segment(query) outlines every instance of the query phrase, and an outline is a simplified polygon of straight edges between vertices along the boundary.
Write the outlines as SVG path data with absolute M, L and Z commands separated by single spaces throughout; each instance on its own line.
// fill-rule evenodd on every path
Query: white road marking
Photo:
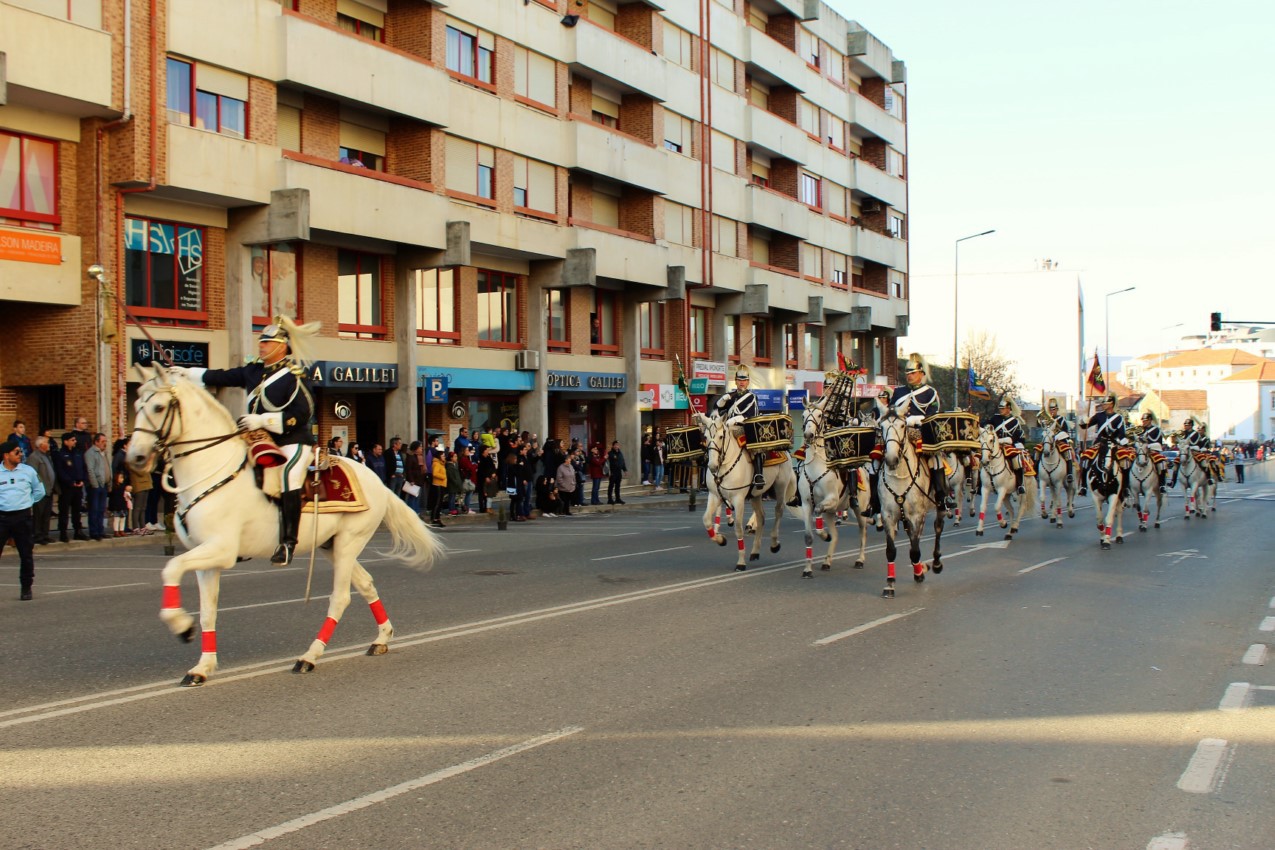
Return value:
M 643 552 L 630 553 L 590 559 L 593 561 L 599 561 L 623 558 L 674 551 L 692 548 L 688 545 L 656 550 L 651 550 Z
M 1252 688 L 1251 683 L 1238 682 L 1229 684 L 1218 708 L 1222 711 L 1234 712 L 1243 710 L 1247 706 Z
M 1165 553 L 1161 553 L 1156 557 L 1174 557 L 1173 566 L 1185 560 L 1195 558 L 1207 560 L 1208 556 L 1199 554 L 1197 549 L 1188 549 Z
M 582 731 L 582 727 L 568 727 L 543 735 L 381 790 L 373 792 L 218 845 L 211 850 L 242 850 L 262 844 L 267 841 L 294 833 L 307 827 L 381 803 L 401 795 L 454 777 L 520 753 L 552 743 Z
M 1268 605 L 1268 607 L 1273 608 L 1275 608 L 1275 596 L 1274 598 L 1273 596 Z
M 1230 749 L 1228 742 L 1222 739 L 1208 738 L 1200 741 L 1186 769 L 1177 782 L 1177 786 L 1180 790 L 1190 793 L 1205 794 L 1213 792 L 1216 788 L 1220 778 L 1219 773 Z
M 846 631 L 831 635 L 814 641 L 812 645 L 817 646 L 827 645 L 836 641 L 862 633 L 879 626 L 925 610 L 924 608 L 916 608 L 911 610 L 887 616 L 864 624 Z
M 1275 631 L 1275 616 L 1269 616 L 1264 618 L 1259 626 L 1260 631 L 1268 632 Z
M 1066 560 L 1065 556 L 1048 560 L 1019 570 L 1018 572 L 1021 574 L 1027 573 L 1040 568 L 1059 562 Z
M 64 590 L 50 591 L 43 595 L 49 595 L 98 590 L 110 589 L 140 586 L 147 586 L 151 582 L 137 582 L 132 583 L 104 586 L 97 586 L 76 588 Z
M 1147 846 L 1147 850 L 1187 850 L 1189 846 L 1187 835 L 1183 832 L 1165 833 L 1153 839 Z
M 1267 655 L 1267 646 L 1263 644 L 1252 644 L 1245 653 L 1242 659 L 1242 663 L 1252 665 L 1264 665 Z

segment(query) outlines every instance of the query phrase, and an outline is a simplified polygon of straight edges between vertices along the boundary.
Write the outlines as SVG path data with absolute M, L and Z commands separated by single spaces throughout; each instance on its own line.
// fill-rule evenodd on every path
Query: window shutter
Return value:
M 553 165 L 528 159 L 528 181 L 529 201 L 531 208 L 545 212 L 556 213 L 556 171 Z
M 195 84 L 196 89 L 233 98 L 244 102 L 248 101 L 248 78 L 243 75 L 201 63 L 196 63 Z
M 277 141 L 280 147 L 286 150 L 301 151 L 301 110 L 293 106 L 279 104 L 277 111 Z
M 448 136 L 446 142 L 446 188 L 472 195 L 477 195 L 477 144 L 460 138 Z
M 343 120 L 340 124 L 340 146 L 384 157 L 386 146 L 384 132 L 348 122 Z
M 387 11 L 387 5 L 386 0 L 365 0 L 361 3 L 356 0 L 338 0 L 337 9 L 339 14 L 367 23 L 380 29 L 384 29 L 385 15 Z

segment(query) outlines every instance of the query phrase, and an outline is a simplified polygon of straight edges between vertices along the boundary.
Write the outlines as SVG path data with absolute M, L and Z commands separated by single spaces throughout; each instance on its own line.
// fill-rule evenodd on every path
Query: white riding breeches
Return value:
M 280 445 L 279 450 L 289 458 L 283 466 L 282 487 L 285 492 L 302 488 L 309 471 L 314 456 L 313 447 L 305 444 Z

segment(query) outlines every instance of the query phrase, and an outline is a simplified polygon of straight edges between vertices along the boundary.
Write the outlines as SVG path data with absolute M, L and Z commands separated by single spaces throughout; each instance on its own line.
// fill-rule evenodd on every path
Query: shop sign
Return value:
M 643 410 L 684 410 L 689 409 L 690 403 L 686 395 L 673 384 L 642 384 L 639 391 L 639 407 Z M 641 407 L 643 394 L 651 394 L 650 407 Z
M 468 407 L 464 401 L 459 399 L 452 402 L 450 409 L 451 418 L 459 420 L 467 419 L 468 415 Z
M 781 412 L 784 408 L 784 390 L 759 389 L 754 389 L 752 392 L 757 396 L 758 402 L 758 408 L 760 412 Z
M 690 399 L 691 406 L 694 411 L 703 414 L 707 414 L 708 404 L 708 397 L 705 395 L 692 395 Z
M 373 389 L 391 389 L 397 387 L 397 365 L 374 364 L 332 361 L 315 361 L 311 368 L 311 380 L 314 387 Z
M 62 261 L 61 236 L 40 234 L 27 231 L 14 231 L 2 230 L 0 234 L 0 260 L 6 260 L 53 265 L 60 265 Z
M 448 390 L 449 382 L 446 377 L 429 377 L 425 379 L 425 403 L 430 404 L 446 404 L 448 400 Z
M 708 378 L 693 378 L 690 382 L 689 390 L 692 395 L 705 395 L 708 391 Z
M 342 399 L 336 401 L 333 408 L 334 416 L 340 420 L 348 420 L 353 414 L 353 406 L 348 400 Z
M 807 390 L 797 390 L 793 389 L 788 391 L 788 405 L 790 410 L 804 410 L 806 406 Z
M 622 393 L 627 391 L 627 375 L 617 373 L 575 372 L 555 371 L 551 370 L 546 373 L 546 386 L 549 391 Z
M 693 360 L 692 365 L 692 378 L 706 378 L 709 384 L 716 385 L 726 385 L 727 363 L 723 361 Z
M 523 372 L 512 370 L 478 369 L 432 366 L 419 366 L 417 372 L 417 382 L 424 387 L 429 378 L 442 377 L 447 379 L 449 390 L 470 389 L 474 390 L 526 392 L 534 389 L 535 372 Z
M 130 343 L 131 362 L 136 365 L 149 365 L 156 361 L 177 366 L 207 368 L 209 364 L 209 344 L 204 342 L 195 342 L 164 340 L 132 339 Z
M 863 383 L 855 383 L 855 397 L 860 398 L 875 398 L 881 390 L 891 391 L 891 387 L 887 384 Z
M 637 404 L 640 412 L 649 412 L 654 409 L 655 397 L 658 393 L 658 389 L 657 385 L 642 385 L 637 394 Z

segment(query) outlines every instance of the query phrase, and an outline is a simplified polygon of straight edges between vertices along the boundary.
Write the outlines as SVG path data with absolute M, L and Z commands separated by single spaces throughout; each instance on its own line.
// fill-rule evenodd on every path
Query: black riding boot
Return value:
M 297 545 L 299 525 L 301 514 L 302 491 L 298 489 L 284 492 L 281 497 L 280 526 L 280 544 L 270 561 L 273 566 L 288 566 L 291 562 Z
M 1066 477 L 1066 484 L 1070 485 L 1073 481 L 1073 461 L 1070 459 L 1065 459 Z
M 878 490 L 879 478 L 879 473 L 869 473 L 869 502 L 867 508 L 861 511 L 862 516 L 870 518 L 881 513 L 881 508 Z
M 936 505 L 943 507 L 946 511 L 950 512 L 954 510 L 956 506 L 955 501 L 948 492 L 946 475 L 941 460 L 937 469 L 932 469 L 932 483 Z
M 1178 479 L 1180 470 L 1180 466 L 1175 463 L 1173 471 L 1172 480 L 1168 485 L 1169 488 L 1175 488 L 1178 484 Z
M 1156 467 L 1160 480 L 1159 493 L 1166 493 L 1166 471 L 1161 464 L 1157 464 Z
M 1024 476 L 1024 471 L 1021 466 L 1014 469 L 1016 481 L 1016 490 L 1017 494 L 1021 495 L 1025 494 L 1025 489 L 1023 484 Z
M 1086 484 L 1087 480 L 1087 463 L 1082 460 L 1080 464 L 1080 469 L 1081 483 L 1077 494 L 1084 497 L 1088 492 Z
M 754 472 L 753 488 L 759 492 L 763 491 L 765 486 L 764 469 L 765 454 L 760 453 L 753 456 L 752 460 Z

